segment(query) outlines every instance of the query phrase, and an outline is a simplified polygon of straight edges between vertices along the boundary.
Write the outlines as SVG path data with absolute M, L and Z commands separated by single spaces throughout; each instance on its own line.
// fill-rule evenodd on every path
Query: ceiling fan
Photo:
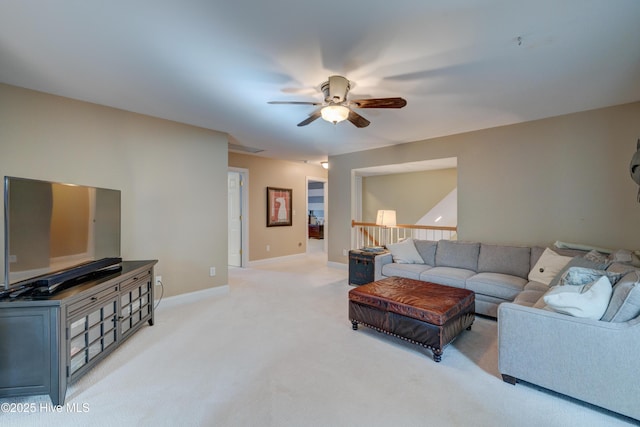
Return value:
M 344 77 L 335 75 L 329 77 L 328 81 L 322 83 L 321 88 L 324 95 L 324 102 L 273 101 L 268 104 L 288 104 L 321 106 L 317 110 L 310 114 L 308 118 L 297 124 L 297 126 L 305 126 L 321 117 L 325 120 L 335 124 L 342 121 L 347 120 L 359 128 L 363 128 L 371 124 L 368 120 L 352 110 L 355 108 L 402 108 L 407 104 L 406 100 L 401 97 L 347 100 L 347 95 L 350 89 L 350 81 Z

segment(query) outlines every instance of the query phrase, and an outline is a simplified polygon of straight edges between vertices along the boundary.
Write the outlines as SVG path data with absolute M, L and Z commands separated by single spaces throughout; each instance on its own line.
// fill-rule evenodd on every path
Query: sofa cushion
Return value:
M 450 267 L 463 269 L 477 271 L 480 243 L 440 240 L 437 246 L 435 258 L 435 265 L 439 267 Z
M 559 255 L 551 249 L 547 248 L 540 257 L 529 273 L 528 278 L 531 281 L 537 281 L 548 285 L 565 266 L 572 259 L 569 257 Z
M 535 265 L 545 250 L 547 248 L 543 247 L 535 246 L 531 248 L 531 254 L 530 265 L 533 266 Z
M 422 258 L 425 264 L 427 264 L 431 266 L 435 266 L 435 256 L 438 242 L 434 241 L 415 239 L 414 242 L 416 249 Z
M 535 308 L 540 309 L 544 309 L 549 311 L 553 311 L 552 309 L 548 307 L 544 300 L 544 294 L 542 294 L 539 299 L 532 307 Z
M 420 274 L 420 280 L 461 288 L 465 288 L 465 284 L 467 279 L 477 273 L 471 270 L 449 267 L 435 267 L 425 271 Z
M 632 319 L 640 315 L 640 271 L 636 270 L 628 273 L 614 286 L 611 300 L 604 315 L 602 316 L 602 320 L 614 322 L 624 322 Z
M 532 307 L 542 309 L 546 308 L 546 304 L 544 301 L 543 297 L 550 289 L 548 285 L 538 282 L 533 281 L 529 281 L 524 288 L 523 293 L 527 293 L 522 297 L 529 301 L 530 299 L 534 299 Z M 517 296 L 514 302 L 518 301 L 520 296 Z
M 485 273 L 479 273 L 470 277 L 466 280 L 466 288 L 480 294 L 489 295 L 501 298 L 508 301 L 512 301 L 523 289 L 527 283 L 527 280 L 516 276 L 498 273 L 483 272 Z
M 412 264 L 416 263 L 421 264 L 424 262 L 422 258 L 416 249 L 413 239 L 409 238 L 394 244 L 390 244 L 386 245 L 387 249 L 391 252 L 393 259 L 394 263 L 408 264 Z
M 381 272 L 383 276 L 390 277 L 394 276 L 408 278 L 419 280 L 420 274 L 423 272 L 433 267 L 422 264 L 410 264 L 390 263 L 383 266 Z
M 611 272 L 617 273 L 621 273 L 625 274 L 631 271 L 635 271 L 637 269 L 636 268 L 629 264 L 617 263 L 612 263 L 607 267 L 606 271 Z
M 552 288 L 545 294 L 543 298 L 548 307 L 557 312 L 579 317 L 598 320 L 604 315 L 612 295 L 612 287 L 610 281 L 606 276 L 602 276 L 594 282 L 586 285 L 574 286 L 569 285 L 565 286 L 557 286 Z
M 529 290 L 525 289 L 516 296 L 513 302 L 522 305 L 531 307 L 535 304 L 540 300 L 544 293 L 544 292 L 537 290 Z
M 524 289 L 527 290 L 539 291 L 543 293 L 547 291 L 548 291 L 549 287 L 548 285 L 538 282 L 534 281 L 529 281 L 526 285 Z
M 480 244 L 477 272 L 487 272 L 498 273 L 526 278 L 530 270 L 530 259 L 531 249 L 528 247 L 523 247 Z

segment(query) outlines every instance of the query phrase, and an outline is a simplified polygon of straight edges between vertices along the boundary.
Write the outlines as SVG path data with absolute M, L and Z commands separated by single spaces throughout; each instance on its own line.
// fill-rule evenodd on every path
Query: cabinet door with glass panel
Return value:
M 152 289 L 151 275 L 147 275 L 140 278 L 135 277 L 121 284 L 120 303 L 120 333 L 122 338 L 124 338 L 137 329 L 144 321 L 148 321 L 151 326 L 153 324 L 152 313 L 153 296 Z
M 67 376 L 72 380 L 79 376 L 92 366 L 95 361 L 115 347 L 117 335 L 117 295 L 98 306 L 72 318 L 68 323 L 68 371 Z

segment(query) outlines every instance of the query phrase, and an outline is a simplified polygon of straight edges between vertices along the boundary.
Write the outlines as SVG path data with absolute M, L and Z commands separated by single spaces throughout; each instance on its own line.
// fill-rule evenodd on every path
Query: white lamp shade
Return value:
M 325 107 L 321 111 L 321 115 L 324 120 L 331 122 L 335 124 L 342 121 L 346 120 L 349 114 L 349 109 L 341 105 L 330 105 Z
M 396 210 L 378 210 L 377 213 L 376 225 L 387 227 L 396 227 Z

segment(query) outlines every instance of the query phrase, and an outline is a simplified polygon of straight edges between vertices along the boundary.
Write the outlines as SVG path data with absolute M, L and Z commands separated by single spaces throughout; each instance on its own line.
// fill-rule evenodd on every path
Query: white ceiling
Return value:
M 519 122 L 640 100 L 640 0 L 349 0 L 306 1 L 302 0 L 123 0 L 99 1 L 61 0 L 1 0 L 0 5 L 0 82 L 209 128 L 230 133 L 232 143 L 266 150 L 259 155 L 294 160 L 318 161 L 333 155 Z M 351 97 L 404 97 L 409 104 L 401 110 L 359 110 L 372 124 L 359 130 L 347 121 L 335 126 L 320 119 L 303 128 L 295 126 L 315 109 L 310 106 L 268 105 L 269 100 L 320 101 L 319 85 L 333 74 L 344 75 L 353 82 Z

